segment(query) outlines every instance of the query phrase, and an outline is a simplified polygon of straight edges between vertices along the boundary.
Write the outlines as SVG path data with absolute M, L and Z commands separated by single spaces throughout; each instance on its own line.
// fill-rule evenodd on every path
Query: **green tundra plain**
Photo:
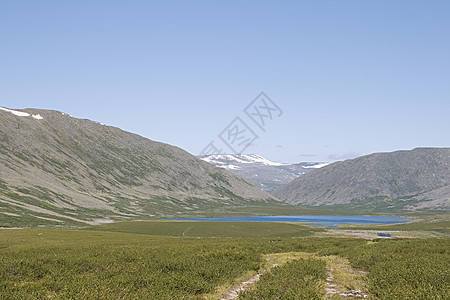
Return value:
M 349 299 L 339 294 L 351 290 L 359 290 L 370 299 L 447 299 L 450 291 L 450 241 L 448 231 L 448 219 L 424 220 L 409 224 L 384 226 L 387 232 L 405 234 L 411 229 L 412 238 L 384 238 L 338 237 L 343 228 L 332 229 L 289 223 L 225 222 L 145 221 L 106 224 L 79 229 L 0 229 L 0 299 L 225 299 L 233 288 L 258 274 L 260 280 L 234 293 L 241 299 Z M 362 232 L 366 230 L 382 231 L 382 226 L 348 227 L 344 229 Z M 413 238 L 416 232 L 421 232 L 424 238 Z

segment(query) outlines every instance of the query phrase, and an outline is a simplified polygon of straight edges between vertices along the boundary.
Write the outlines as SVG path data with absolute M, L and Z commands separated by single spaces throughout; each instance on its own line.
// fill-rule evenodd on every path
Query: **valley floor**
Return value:
M 366 295 L 370 299 L 446 299 L 450 290 L 450 239 L 443 236 L 423 239 L 383 238 L 368 239 L 341 237 L 319 237 L 333 231 L 295 224 L 270 223 L 265 225 L 252 223 L 209 224 L 205 222 L 130 222 L 94 226 L 86 230 L 24 229 L 0 230 L 0 299 L 232 299 L 344 299 L 349 297 L 340 294 Z M 431 231 L 439 233 L 448 229 L 445 224 L 435 224 Z M 334 229 L 334 233 L 340 236 L 340 231 L 363 229 Z

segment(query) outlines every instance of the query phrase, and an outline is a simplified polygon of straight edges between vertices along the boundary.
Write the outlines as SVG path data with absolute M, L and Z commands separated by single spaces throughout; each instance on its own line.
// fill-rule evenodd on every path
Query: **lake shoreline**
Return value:
M 375 225 L 384 224 L 401 224 L 409 222 L 411 221 L 404 217 L 382 216 L 358 216 L 352 215 L 348 216 L 336 215 L 308 215 L 288 216 L 261 216 L 239 217 L 211 217 L 197 218 L 193 217 L 179 218 L 170 218 L 165 220 L 190 221 L 231 222 L 273 222 L 304 223 L 308 225 L 321 226 L 325 226 L 325 227 L 342 225 L 347 224 L 358 225 L 367 225 L 371 224 Z

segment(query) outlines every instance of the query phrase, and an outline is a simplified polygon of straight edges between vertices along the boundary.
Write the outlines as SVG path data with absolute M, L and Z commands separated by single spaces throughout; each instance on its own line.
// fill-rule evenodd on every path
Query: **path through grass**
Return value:
M 223 300 L 238 299 L 251 299 L 263 297 L 268 297 L 279 294 L 279 285 L 275 282 L 290 282 L 290 278 L 295 277 L 304 280 L 312 275 L 308 273 L 300 274 L 305 269 L 301 268 L 297 269 L 289 268 L 293 273 L 288 274 L 282 271 L 278 271 L 276 276 L 271 273 L 272 269 L 277 268 L 283 269 L 285 265 L 295 261 L 301 261 L 294 264 L 309 264 L 311 260 L 321 260 L 325 262 L 327 273 L 327 278 L 317 278 L 317 284 L 308 287 L 312 290 L 310 295 L 321 294 L 327 299 L 346 299 L 342 293 L 352 290 L 357 290 L 361 291 L 361 295 L 368 295 L 367 288 L 365 281 L 365 275 L 367 272 L 353 270 L 348 259 L 336 255 L 318 256 L 317 254 L 304 252 L 290 252 L 286 253 L 275 253 L 263 255 L 264 264 L 258 272 L 249 273 L 245 275 L 232 285 L 223 286 L 216 288 L 216 293 L 205 296 L 205 299 L 219 299 Z M 295 290 L 294 285 L 284 290 L 284 297 L 288 297 Z M 263 285 L 258 285 L 259 280 L 268 277 L 272 278 L 265 281 Z M 286 278 L 281 278 L 281 276 L 286 276 Z

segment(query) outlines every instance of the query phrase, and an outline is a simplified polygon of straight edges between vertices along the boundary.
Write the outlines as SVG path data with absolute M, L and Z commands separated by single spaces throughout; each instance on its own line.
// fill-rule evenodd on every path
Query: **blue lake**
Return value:
M 380 224 L 403 223 L 409 221 L 405 218 L 401 217 L 381 216 L 345 216 L 323 215 L 305 215 L 301 216 L 266 216 L 244 217 L 225 217 L 203 218 L 171 218 L 170 220 L 199 221 L 235 222 L 298 222 L 309 223 L 313 225 L 332 227 L 343 224 Z

